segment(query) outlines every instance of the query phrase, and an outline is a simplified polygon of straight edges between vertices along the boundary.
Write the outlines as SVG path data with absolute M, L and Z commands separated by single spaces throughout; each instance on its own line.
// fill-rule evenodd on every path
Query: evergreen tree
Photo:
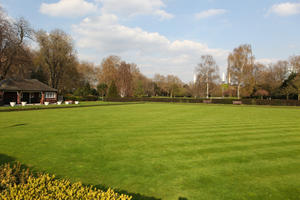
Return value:
M 118 92 L 117 86 L 116 85 L 114 81 L 111 82 L 113 83 L 111 83 L 109 88 L 108 91 L 108 98 L 119 98 L 120 96 Z

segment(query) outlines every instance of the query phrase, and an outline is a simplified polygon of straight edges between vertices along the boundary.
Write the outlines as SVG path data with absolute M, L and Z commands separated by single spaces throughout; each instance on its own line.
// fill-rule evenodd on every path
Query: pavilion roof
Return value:
M 0 90 L 9 91 L 32 91 L 51 92 L 57 92 L 57 89 L 52 88 L 46 84 L 45 84 L 41 82 L 36 79 L 6 79 L 1 81 L 0 82 Z

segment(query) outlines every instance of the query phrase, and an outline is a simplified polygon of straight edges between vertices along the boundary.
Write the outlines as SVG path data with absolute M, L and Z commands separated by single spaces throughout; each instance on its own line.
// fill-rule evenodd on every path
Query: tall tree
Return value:
M 117 82 L 118 74 L 118 68 L 121 62 L 121 58 L 117 56 L 110 56 L 104 59 L 103 60 L 100 67 L 100 75 L 99 79 L 101 83 L 106 83 L 107 85 L 111 85 L 112 81 Z
M 118 79 L 117 83 L 120 93 L 121 96 L 124 97 L 132 96 L 132 83 L 133 77 L 131 71 L 131 65 L 126 63 L 127 62 L 122 61 L 119 67 L 118 68 Z
M 297 88 L 294 84 L 294 81 L 297 75 L 296 73 L 291 73 L 288 77 L 283 83 L 280 87 L 280 91 L 282 95 L 285 95 L 287 100 L 289 100 L 290 95 L 293 94 L 297 93 L 298 92 Z
M 114 80 L 113 80 L 110 85 L 108 89 L 108 98 L 116 98 L 120 97 L 117 87 Z
M 22 71 L 24 69 L 17 69 L 24 67 L 24 65 L 29 63 L 31 60 L 30 52 L 29 48 L 27 48 L 25 40 L 32 37 L 32 31 L 28 22 L 23 18 L 21 18 L 15 21 L 9 20 L 2 8 L 0 6 L 0 80 L 5 79 L 14 66 L 17 73 Z
M 83 84 L 89 83 L 91 87 L 95 88 L 97 84 L 98 80 L 99 72 L 99 68 L 96 68 L 94 64 L 93 63 L 85 62 L 82 62 L 78 63 L 77 67 L 76 67 L 79 74 L 81 80 Z
M 291 67 L 292 65 L 292 70 L 297 73 L 300 73 L 300 56 L 292 56 L 292 58 L 291 56 L 289 60 L 290 62 Z
M 168 93 L 171 98 L 176 96 L 180 92 L 180 88 L 184 87 L 183 86 L 183 82 L 176 76 L 172 75 L 167 75 L 166 80 L 165 78 L 166 82 Z
M 167 81 L 165 76 L 159 74 L 155 74 L 153 80 L 157 87 L 158 91 L 158 93 L 157 94 L 161 96 L 165 96 L 168 95 L 168 86 Z
M 298 73 L 294 79 L 293 82 L 293 84 L 296 88 L 298 96 L 298 101 L 300 101 L 300 73 Z
M 132 63 L 129 65 L 131 65 L 132 83 L 133 95 L 136 96 L 150 96 L 155 95 L 155 83 L 150 79 L 145 76 L 141 73 L 136 65 L 137 64 Z
M 101 83 L 97 85 L 97 89 L 99 94 L 100 94 L 103 99 L 104 95 L 105 97 L 107 92 L 108 87 L 107 84 L 103 83 Z
M 59 89 L 59 86 L 66 72 L 71 68 L 74 70 L 76 70 L 74 63 L 76 63 L 76 57 L 75 55 L 71 37 L 61 30 L 56 30 L 50 31 L 50 35 L 44 31 L 37 32 L 36 37 L 39 46 L 39 50 L 38 54 L 39 58 L 39 64 L 47 70 L 49 75 L 49 85 L 54 88 Z
M 197 78 L 197 79 L 196 83 L 200 85 L 205 85 L 206 87 L 206 98 L 209 98 L 212 84 L 216 82 L 219 78 L 219 71 L 218 66 L 215 61 L 212 55 L 202 55 L 201 57 L 201 61 L 196 68 Z
M 265 80 L 264 74 L 267 70 L 267 67 L 263 64 L 259 63 L 255 63 L 254 65 L 253 72 L 254 84 L 257 86 L 261 86 L 264 82 L 264 78 Z
M 270 65 L 265 72 L 263 76 L 264 78 L 263 77 L 264 83 L 263 81 L 264 87 L 264 89 L 268 90 L 273 96 L 276 96 L 280 93 L 279 89 L 284 82 L 288 77 L 289 73 L 289 63 L 286 61 L 279 61 L 275 63 Z
M 237 85 L 237 97 L 240 98 L 241 94 L 241 87 L 243 86 L 245 89 L 246 93 L 251 94 L 253 90 L 254 84 L 253 72 L 254 64 L 254 57 L 252 54 L 252 49 L 250 45 L 245 44 L 238 47 L 234 49 L 232 53 L 228 56 L 228 67 L 227 72 L 231 78 L 232 83 Z

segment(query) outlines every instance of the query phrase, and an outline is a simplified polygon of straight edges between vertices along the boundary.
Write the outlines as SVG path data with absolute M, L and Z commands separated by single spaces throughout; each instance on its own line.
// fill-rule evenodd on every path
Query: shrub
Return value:
M 140 101 L 149 102 L 162 102 L 183 103 L 201 103 L 211 101 L 211 103 L 216 104 L 233 104 L 233 101 L 242 101 L 242 104 L 249 105 L 262 105 L 283 106 L 300 106 L 300 101 L 294 100 L 286 100 L 274 99 L 270 100 L 262 99 L 240 99 L 242 100 L 227 98 L 229 99 L 202 99 L 182 98 L 151 98 L 147 97 L 139 98 L 135 97 L 137 98 L 104 98 L 104 101 L 119 102 L 136 102 Z
M 11 166 L 9 164 L 5 164 L 1 166 L 0 167 L 0 192 L 3 190 L 7 189 L 10 185 L 17 184 L 25 184 L 27 180 L 32 174 L 33 173 L 30 173 L 29 169 L 25 170 L 23 167 L 23 170 L 20 163 L 17 163 Z
M 117 87 L 114 81 L 113 80 L 109 87 L 108 92 L 108 97 L 111 98 L 117 98 L 121 96 L 119 95 Z
M 99 99 L 98 96 L 91 95 L 83 96 L 75 96 L 71 94 L 66 95 L 64 96 L 64 100 L 79 101 L 97 101 Z
M 85 186 L 79 182 L 75 183 L 71 183 L 70 181 L 62 179 L 56 179 L 55 176 L 51 176 L 48 174 L 40 174 L 36 176 L 32 175 L 28 170 L 21 170 L 20 164 L 15 165 L 11 168 L 9 164 L 7 164 L 0 168 L 0 182 L 2 190 L 0 190 L 0 199 L 12 200 L 17 199 L 22 199 L 26 200 L 33 199 L 76 199 L 117 200 L 131 200 L 132 197 L 123 194 L 119 194 L 115 192 L 111 189 L 104 191 L 97 189 L 92 186 Z
M 233 101 L 236 99 L 214 99 L 213 98 L 212 103 L 217 104 L 233 104 Z
M 82 97 L 84 99 L 82 100 L 80 101 L 96 101 L 100 98 L 98 96 L 90 95 Z

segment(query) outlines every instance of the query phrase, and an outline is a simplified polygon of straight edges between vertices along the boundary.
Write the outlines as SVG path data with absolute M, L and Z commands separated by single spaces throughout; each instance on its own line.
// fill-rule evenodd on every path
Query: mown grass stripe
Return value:
M 4 154 L 33 167 L 38 171 L 44 171 L 74 180 L 81 180 L 85 183 L 123 189 L 129 192 L 139 193 L 146 197 L 162 198 L 166 200 L 176 199 L 180 196 L 189 199 L 250 199 L 254 200 L 267 199 L 295 199 L 299 193 L 294 189 L 300 184 L 300 154 L 299 150 L 300 142 L 300 126 L 299 109 L 292 109 L 265 107 L 243 107 L 219 105 L 197 105 L 146 103 L 136 105 L 108 107 L 94 107 L 78 109 L 27 111 L 29 112 L 0 113 L 0 154 Z M 16 124 L 25 124 L 20 127 Z

